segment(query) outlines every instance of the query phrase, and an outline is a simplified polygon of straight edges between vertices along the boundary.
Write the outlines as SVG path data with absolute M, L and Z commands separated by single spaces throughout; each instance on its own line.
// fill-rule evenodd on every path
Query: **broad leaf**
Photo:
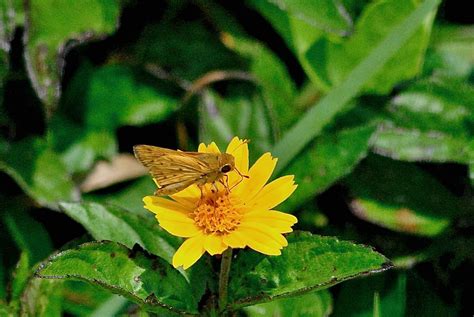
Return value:
M 215 31 L 210 30 L 205 24 L 198 20 L 178 21 L 171 22 L 163 18 L 163 22 L 156 24 L 151 24 L 147 26 L 138 40 L 134 50 L 135 58 L 142 63 L 149 64 L 160 67 L 162 71 L 168 72 L 177 78 L 189 80 L 193 81 L 211 71 L 217 70 L 236 69 L 240 69 L 241 62 L 238 56 L 225 47 L 219 40 L 219 38 Z M 183 81 L 178 81 L 181 85 Z M 206 5 L 213 6 L 206 3 Z
M 326 39 L 319 40 L 307 51 L 306 58 L 314 69 L 314 73 L 320 76 L 322 81 L 331 83 L 331 87 L 342 82 L 350 71 L 364 58 L 369 50 L 383 41 L 390 31 L 417 8 L 419 1 L 380 0 L 371 3 L 365 7 L 361 16 L 357 21 L 354 34 L 346 42 L 336 43 Z M 389 92 L 393 86 L 401 81 L 414 77 L 421 69 L 424 53 L 427 46 L 434 14 L 430 14 L 425 19 L 423 24 L 400 49 L 377 73 L 364 87 L 366 91 L 382 94 Z
M 72 218 L 82 224 L 96 240 L 110 240 L 121 243 L 130 248 L 138 244 L 151 253 L 158 256 L 171 263 L 172 257 L 179 245 L 180 239 L 169 234 L 162 229 L 154 218 L 144 216 L 138 213 L 129 212 L 121 207 L 110 205 L 103 205 L 91 202 L 89 203 L 65 203 L 61 204 L 61 208 Z M 208 265 L 205 261 L 200 261 L 189 270 L 179 272 L 191 282 L 190 288 L 198 299 L 202 297 L 206 285 L 212 288 L 212 282 L 213 276 Z
M 391 267 L 390 263 L 384 256 L 365 246 L 338 240 L 336 238 L 313 235 L 309 233 L 300 232 L 288 236 L 289 245 L 282 250 L 282 256 L 267 256 L 251 251 L 245 250 L 240 252 L 232 263 L 231 276 L 229 284 L 230 307 L 234 308 L 252 305 L 280 298 L 300 295 L 307 292 L 323 289 L 355 277 L 383 271 Z
M 97 69 L 90 78 L 89 89 L 86 96 L 85 104 L 86 112 L 84 117 L 87 128 L 95 130 L 107 130 L 111 131 L 123 125 L 143 125 L 158 122 L 168 117 L 177 107 L 177 100 L 169 89 L 165 86 L 158 83 L 152 84 L 139 76 L 140 74 L 133 69 L 129 67 L 118 65 L 110 65 Z
M 347 174 L 351 172 L 358 162 L 366 156 L 369 148 L 369 142 L 375 129 L 375 125 L 369 125 L 340 131 L 336 133 L 329 133 L 316 138 L 312 144 L 296 158 L 291 163 L 281 174 L 293 174 L 299 187 L 295 192 L 283 205 L 283 210 L 293 210 L 315 195 L 322 192 L 335 182 Z
M 360 93 L 362 89 L 391 57 L 393 57 L 396 53 L 411 36 L 416 32 L 418 28 L 426 18 L 432 15 L 432 11 L 437 7 L 439 0 L 426 0 L 398 24 L 390 28 L 386 35 L 350 72 L 341 84 L 334 88 L 329 93 L 310 109 L 304 115 L 284 136 L 275 146 L 272 152 L 280 159 L 276 172 L 279 172 L 316 136 L 320 133 L 325 126 L 332 121 L 337 114 L 348 109 L 346 105 L 350 100 Z
M 46 258 L 53 250 L 53 245 L 50 236 L 42 224 L 35 220 L 18 200 L 7 201 L 3 208 L 4 208 L 2 216 L 5 228 L 9 233 L 19 249 L 28 255 L 27 258 L 30 263 L 36 263 Z
M 374 151 L 380 154 L 401 160 L 414 161 L 454 162 L 469 163 L 469 144 L 474 128 L 474 89 L 471 85 L 457 81 L 451 81 L 443 82 L 439 80 L 431 80 L 416 84 L 398 95 L 393 99 L 389 107 L 389 118 L 378 132 L 374 142 Z
M 145 249 L 150 252 L 161 257 L 171 263 L 171 259 L 178 245 L 179 240 L 165 232 L 154 218 L 145 217 L 135 213 L 131 213 L 121 207 L 110 205 L 103 205 L 91 202 L 87 203 L 62 203 L 60 206 L 62 210 L 72 218 L 83 225 L 96 240 L 109 240 L 121 243 L 130 248 L 137 244 L 141 245 Z
M 31 1 L 26 12 L 27 20 L 25 39 L 26 44 L 25 56 L 28 72 L 37 94 L 47 107 L 47 112 L 51 112 L 59 98 L 61 89 L 60 85 L 66 51 L 76 44 L 89 40 L 103 37 L 114 32 L 117 26 L 120 12 L 119 1 L 115 0 L 79 0 L 71 2 L 66 0 L 45 0 L 43 1 Z
M 256 305 L 244 308 L 247 315 L 251 317 L 256 317 L 260 316 L 264 317 L 281 316 L 297 317 L 302 316 L 324 317 L 330 315 L 332 311 L 332 297 L 328 290 L 322 290 L 317 292 L 311 293 L 296 297 L 276 300 L 271 302 Z
M 44 278 L 77 279 L 107 288 L 115 293 L 120 294 L 141 305 L 145 305 L 151 310 L 164 313 L 168 312 L 197 314 L 197 303 L 185 278 L 169 264 L 165 261 L 141 251 L 139 247 L 131 250 L 122 245 L 112 242 L 103 241 L 83 244 L 77 248 L 67 250 L 53 256 L 38 269 L 37 276 Z
M 143 197 L 153 194 L 156 189 L 156 185 L 150 176 L 145 176 L 131 182 L 124 188 L 112 193 L 102 194 L 93 192 L 84 196 L 87 201 L 97 202 L 105 204 L 119 206 L 131 212 L 141 215 L 152 217 L 152 213 L 146 212 L 143 206 Z
M 40 204 L 54 207 L 58 201 L 71 200 L 75 198 L 78 194 L 63 163 L 58 155 L 50 149 L 42 139 L 25 139 L 16 143 L 11 144 L 7 150 L 0 154 L 0 169 L 3 170 L 13 178 L 25 192 Z
M 413 165 L 380 157 L 371 157 L 363 164 L 347 179 L 347 183 L 354 198 L 351 203 L 351 208 L 355 215 L 363 219 L 390 229 L 419 235 L 432 236 L 443 232 L 448 226 L 453 218 L 463 213 L 459 200 L 430 175 Z
M 262 100 L 257 96 L 247 97 L 240 96 L 223 98 L 216 94 L 209 92 L 205 92 L 201 98 L 200 109 L 200 141 L 207 143 L 214 141 L 219 145 L 221 149 L 225 149 L 229 141 L 235 136 L 250 139 L 249 147 L 252 162 L 262 154 L 262 153 L 268 151 L 272 143 L 271 129 L 267 110 Z
M 295 85 L 282 61 L 271 51 L 263 45 L 257 42 L 251 40 L 225 34 L 224 41 L 228 46 L 246 57 L 250 59 L 250 70 L 252 75 L 256 77 L 257 83 L 261 86 L 263 95 L 266 102 L 270 105 L 279 127 L 284 130 L 296 121 L 298 112 L 294 105 L 296 94 L 296 89 Z

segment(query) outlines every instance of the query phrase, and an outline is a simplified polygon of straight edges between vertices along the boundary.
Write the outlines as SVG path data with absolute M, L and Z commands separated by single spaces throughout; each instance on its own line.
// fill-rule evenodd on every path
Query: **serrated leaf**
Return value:
M 291 162 L 289 166 L 281 173 L 284 175 L 291 174 L 295 176 L 298 187 L 294 194 L 287 199 L 283 204 L 282 210 L 293 210 L 305 202 L 316 194 L 320 193 L 326 189 L 339 179 L 351 172 L 358 162 L 366 156 L 369 148 L 369 142 L 375 129 L 374 125 L 357 127 L 328 134 L 320 135 L 310 146 Z
M 321 82 L 329 82 L 331 86 L 336 86 L 344 80 L 347 75 L 366 55 L 368 50 L 382 42 L 384 38 L 388 35 L 392 28 L 396 26 L 414 11 L 418 5 L 418 1 L 379 0 L 367 5 L 357 21 L 354 34 L 346 41 L 341 43 L 336 43 L 326 39 L 319 40 L 307 51 L 306 58 Z M 424 23 L 393 57 L 385 63 L 381 69 L 363 88 L 367 92 L 382 94 L 388 93 L 398 82 L 414 77 L 421 69 L 423 58 L 428 42 L 434 14 L 430 14 L 425 19 Z
M 355 280 L 343 284 L 336 300 L 334 314 L 331 316 L 338 317 L 348 316 L 361 317 L 384 316 L 402 317 L 405 316 L 406 308 L 406 290 L 407 278 L 404 272 L 399 272 L 392 274 L 387 272 L 386 274 Z M 374 299 L 378 299 L 377 303 Z
M 59 99 L 61 89 L 60 85 L 66 51 L 74 45 L 89 40 L 103 37 L 114 32 L 117 26 L 120 12 L 120 5 L 118 0 L 80 0 L 71 2 L 66 0 L 45 0 L 43 1 L 29 1 L 26 12 L 27 17 L 25 31 L 25 57 L 28 72 L 34 88 L 40 98 L 46 106 L 47 112 L 51 112 Z
M 100 68 L 93 73 L 90 78 L 90 82 L 86 97 L 86 104 L 85 123 L 89 129 L 100 130 L 107 130 L 111 131 L 123 125 L 143 125 L 158 122 L 168 117 L 177 107 L 177 100 L 165 86 L 158 85 L 158 82 L 154 86 L 140 78 L 139 74 L 129 67 L 118 65 L 108 65 Z
M 141 245 L 147 251 L 162 258 L 170 264 L 173 256 L 180 243 L 180 239 L 167 233 L 159 226 L 157 221 L 151 217 L 147 217 L 142 214 L 130 212 L 120 207 L 112 205 L 103 205 L 91 202 L 83 203 L 65 203 L 61 204 L 61 208 L 72 218 L 82 224 L 96 240 L 110 240 L 121 243 L 130 248 L 137 244 Z M 185 271 L 181 270 L 180 273 L 192 282 L 190 288 L 195 294 L 196 298 L 201 298 L 205 290 L 205 286 L 212 287 L 212 282 L 213 276 L 207 263 L 203 261 L 199 261 L 192 269 Z
M 0 169 L 3 170 L 12 177 L 25 192 L 40 204 L 55 208 L 58 201 L 73 200 L 77 195 L 77 191 L 66 169 L 59 156 L 48 147 L 43 140 L 36 138 L 30 138 L 11 144 L 4 152 L 0 153 Z
M 317 292 L 307 294 L 297 297 L 277 300 L 267 303 L 251 306 L 244 309 L 248 316 L 252 317 L 256 317 L 260 316 L 264 317 L 283 316 L 294 317 L 303 316 L 322 317 L 329 316 L 332 311 L 332 298 L 330 293 L 326 290 L 322 290 Z
M 430 175 L 411 164 L 395 161 L 380 157 L 370 157 L 367 161 L 363 164 L 346 180 L 354 199 L 351 204 L 352 211 L 360 218 L 393 230 L 427 236 L 434 236 L 444 231 L 449 225 L 452 219 L 463 213 L 459 200 Z
M 167 262 L 159 258 L 145 253 L 138 248 L 131 250 L 122 245 L 112 242 L 103 241 L 82 244 L 77 248 L 67 250 L 53 256 L 38 269 L 37 276 L 44 278 L 76 279 L 104 287 L 115 293 L 120 294 L 141 305 L 145 305 L 150 310 L 166 313 L 168 312 L 197 314 L 197 303 L 185 278 Z
M 289 245 L 282 250 L 282 256 L 267 256 L 251 251 L 245 250 L 240 252 L 232 264 L 229 286 L 230 307 L 234 308 L 247 306 L 269 301 L 280 298 L 300 295 L 307 292 L 323 289 L 352 278 L 386 270 L 391 266 L 388 260 L 382 255 L 376 252 L 369 247 L 345 241 L 340 241 L 332 237 L 323 237 L 303 232 L 299 232 L 288 236 Z
M 110 205 L 102 205 L 98 203 L 90 202 L 82 203 L 61 203 L 60 206 L 63 211 L 73 219 L 82 224 L 96 240 L 109 240 L 121 243 L 130 248 L 132 248 L 136 243 L 140 245 L 149 252 L 159 256 L 171 263 L 171 259 L 179 243 L 179 240 L 165 232 L 154 218 L 150 218 L 135 213 L 131 213 L 121 207 Z

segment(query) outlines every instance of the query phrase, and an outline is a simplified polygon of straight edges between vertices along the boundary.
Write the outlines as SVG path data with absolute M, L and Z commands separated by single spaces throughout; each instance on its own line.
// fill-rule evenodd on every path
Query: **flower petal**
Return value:
M 186 206 L 171 200 L 165 198 L 154 196 L 147 196 L 142 199 L 145 205 L 144 207 L 155 214 L 164 211 L 168 211 L 177 212 L 185 214 L 194 210 Z
M 201 191 L 197 185 L 193 184 L 183 190 L 170 196 L 173 200 L 177 201 L 180 204 L 184 206 L 189 210 L 194 210 L 196 206 L 198 201 L 201 197 Z
M 246 243 L 246 237 L 237 230 L 223 236 L 223 242 L 227 245 L 232 248 L 245 248 L 247 244 Z
M 212 143 L 208 145 L 207 150 L 208 153 L 221 153 L 218 147 L 215 142 L 212 142 Z
M 245 214 L 241 222 L 264 223 L 269 227 L 281 233 L 286 233 L 294 231 L 291 227 L 298 221 L 296 217 L 290 214 L 285 213 L 277 211 L 272 210 L 270 211 L 253 211 Z
M 204 246 L 204 235 L 199 235 L 192 238 L 187 239 L 179 248 L 173 257 L 172 262 L 173 266 L 176 268 L 182 265 L 185 270 L 198 261 L 205 251 Z
M 210 255 L 221 254 L 229 247 L 225 244 L 223 242 L 222 236 L 216 235 L 207 235 L 206 237 L 205 235 L 204 247 L 205 249 Z
M 270 177 L 275 167 L 277 162 L 277 158 L 272 158 L 271 154 L 267 152 L 260 157 L 250 169 L 248 173 L 249 178 L 244 179 L 235 189 L 237 195 L 239 195 L 247 200 L 252 199 L 263 187 Z
M 160 219 L 157 217 L 155 218 L 159 221 L 159 225 L 165 230 L 171 234 L 180 237 L 186 238 L 193 237 L 201 233 L 201 230 L 193 223 L 181 223 L 176 221 L 164 220 Z
M 248 174 L 249 159 L 248 161 L 249 154 L 248 149 L 248 141 L 237 138 L 239 137 L 234 137 L 229 144 L 227 148 L 226 153 L 231 154 L 235 159 L 235 165 L 238 170 L 243 174 Z
M 198 147 L 198 152 L 205 153 L 207 153 L 207 147 L 204 143 L 200 143 Z
M 254 197 L 248 204 L 249 208 L 266 209 L 268 210 L 273 208 L 281 203 L 285 200 L 296 190 L 297 186 L 294 182 L 294 175 L 288 175 L 279 178 L 264 186 L 262 190 L 257 193 Z
M 264 223 L 250 222 L 243 222 L 239 225 L 239 229 L 246 229 L 251 231 L 260 233 L 266 236 L 264 241 L 270 245 L 274 245 L 280 248 L 289 245 L 286 239 L 281 233 Z
M 246 243 L 248 246 L 256 251 L 269 255 L 280 255 L 281 251 L 279 250 L 282 248 L 275 243 L 268 243 L 268 239 L 266 235 L 261 233 L 261 232 L 250 229 L 244 228 L 239 228 L 239 232 L 243 235 L 245 235 Z

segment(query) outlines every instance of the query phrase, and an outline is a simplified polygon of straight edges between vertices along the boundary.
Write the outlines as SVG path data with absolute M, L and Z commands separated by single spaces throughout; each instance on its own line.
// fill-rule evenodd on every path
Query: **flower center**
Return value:
M 227 192 L 222 193 L 216 192 L 218 193 L 210 193 L 204 196 L 191 215 L 197 226 L 203 230 L 205 234 L 213 234 L 211 233 L 223 234 L 231 232 L 239 226 L 242 215 L 235 209 L 235 204 Z

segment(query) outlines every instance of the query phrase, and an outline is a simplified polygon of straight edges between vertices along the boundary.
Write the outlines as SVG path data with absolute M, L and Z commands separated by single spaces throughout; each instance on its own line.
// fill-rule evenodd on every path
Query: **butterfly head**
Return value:
M 227 153 L 222 153 L 219 158 L 219 167 L 220 165 L 219 171 L 224 174 L 229 172 L 235 169 L 235 161 L 233 156 Z

